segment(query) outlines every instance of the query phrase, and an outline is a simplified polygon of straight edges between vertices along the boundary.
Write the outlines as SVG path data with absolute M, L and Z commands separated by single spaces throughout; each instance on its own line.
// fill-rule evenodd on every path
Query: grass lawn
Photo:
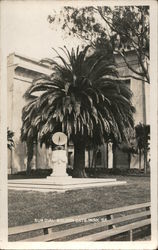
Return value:
M 126 180 L 128 184 L 127 185 L 106 187 L 101 187 L 78 190 L 68 191 L 65 193 L 58 193 L 52 192 L 48 193 L 31 191 L 21 191 L 9 190 L 8 205 L 8 219 L 9 227 L 14 226 L 34 223 L 36 219 L 50 219 L 63 218 L 68 216 L 77 215 L 88 212 L 91 212 L 118 207 L 146 202 L 150 201 L 150 177 L 122 176 L 116 176 L 117 180 Z M 116 178 L 110 175 L 109 178 Z

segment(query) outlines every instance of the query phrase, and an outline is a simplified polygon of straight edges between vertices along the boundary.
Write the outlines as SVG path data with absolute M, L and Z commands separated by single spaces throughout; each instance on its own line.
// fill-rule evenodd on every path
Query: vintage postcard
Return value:
M 158 246 L 158 230 L 157 157 L 157 80 L 158 6 L 157 1 L 153 0 L 149 1 L 97 1 L 13 0 L 0 0 L 0 56 L 1 60 L 0 111 L 0 222 L 0 249 L 126 249 L 156 250 Z

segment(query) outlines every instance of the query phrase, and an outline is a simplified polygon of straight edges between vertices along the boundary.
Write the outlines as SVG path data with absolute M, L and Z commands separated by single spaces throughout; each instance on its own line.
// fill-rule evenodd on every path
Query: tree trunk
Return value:
M 26 174 L 29 175 L 31 174 L 31 163 L 33 156 L 33 141 L 27 141 L 27 167 Z
M 139 149 L 139 170 L 141 170 L 141 149 Z
M 94 165 L 94 156 L 95 158 L 94 153 L 94 148 L 92 154 L 92 159 L 91 166 L 93 169 Z
M 86 172 L 85 171 L 85 144 L 84 140 L 80 139 L 76 140 L 74 142 L 74 162 L 73 177 L 80 178 L 86 178 L 87 176 Z
M 10 157 L 11 161 L 11 176 L 13 173 L 13 166 L 12 162 L 13 158 L 13 152 L 11 147 L 11 159 Z
M 90 153 L 90 149 L 88 149 L 88 166 L 90 169 L 91 165 L 91 160 L 90 162 L 91 158 Z
M 117 166 L 117 162 L 116 149 L 117 147 L 115 143 L 114 142 L 112 146 L 113 158 L 113 167 L 115 170 Z
M 128 153 L 128 169 L 130 169 L 131 157 L 131 153 Z
M 145 147 L 144 152 L 144 172 L 146 175 L 147 171 L 147 151 Z

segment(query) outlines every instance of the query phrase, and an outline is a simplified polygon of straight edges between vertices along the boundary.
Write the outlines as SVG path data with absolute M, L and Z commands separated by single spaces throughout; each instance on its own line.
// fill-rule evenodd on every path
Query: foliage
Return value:
M 118 144 L 118 148 L 123 152 L 125 153 L 136 154 L 137 153 L 137 149 L 136 149 L 135 145 L 134 145 L 127 143 L 123 142 L 122 144 Z
M 14 148 L 14 142 L 13 138 L 14 136 L 14 132 L 10 130 L 9 129 L 8 127 L 7 130 L 7 146 L 9 150 L 13 150 L 11 149 Z
M 52 169 L 48 168 L 50 169 L 31 169 L 29 177 L 26 172 L 27 171 L 22 171 L 18 172 L 15 174 L 8 175 L 8 179 L 26 179 L 30 178 L 32 179 L 36 178 L 34 179 L 41 178 L 46 178 L 48 175 L 49 177 L 52 172 Z
M 92 140 L 96 134 L 98 139 L 95 143 L 100 144 L 111 135 L 118 141 L 128 140 L 128 136 L 125 129 L 133 126 L 133 116 L 134 108 L 130 101 L 132 94 L 130 90 L 120 81 L 116 79 L 117 73 L 115 69 L 105 61 L 105 58 L 98 58 L 97 62 L 92 61 L 91 57 L 85 58 L 88 47 L 86 47 L 81 53 L 78 48 L 75 55 L 73 48 L 70 54 L 66 49 L 69 62 L 67 63 L 63 57 L 59 56 L 63 63 L 63 66 L 52 60 L 49 61 L 54 72 L 50 77 L 45 75 L 33 81 L 33 85 L 26 92 L 25 97 L 28 99 L 33 98 L 23 110 L 23 116 L 22 139 L 24 142 L 28 138 L 38 138 L 49 146 L 50 142 L 48 134 L 60 129 L 64 132 L 66 132 L 69 138 L 73 139 L 75 135 L 83 136 Z M 45 91 L 42 95 L 34 97 L 33 93 L 38 91 Z M 110 78 L 110 75 L 115 77 L 115 79 Z
M 136 134 L 136 138 L 138 143 L 139 155 L 140 159 L 140 163 L 139 164 L 141 168 L 141 152 L 143 149 L 144 159 L 144 171 L 146 174 L 147 170 L 147 153 L 149 149 L 150 132 L 150 125 L 143 124 L 139 123 L 135 128 Z
M 61 63 L 50 59 L 45 59 L 40 63 L 49 63 L 53 73 L 49 76 L 44 75 L 39 78 L 35 79 L 29 89 L 25 92 L 25 97 L 31 101 L 24 107 L 22 117 L 23 124 L 21 133 L 22 137 L 22 141 L 32 142 L 38 140 L 42 143 L 45 143 L 48 148 L 51 144 L 51 138 L 53 133 L 57 131 L 61 131 L 67 134 L 69 140 L 73 141 L 76 150 L 75 160 L 78 154 L 78 158 L 75 165 L 84 166 L 84 159 L 80 165 L 79 163 L 83 157 L 86 145 L 99 145 L 110 139 L 119 142 L 124 140 L 128 142 L 129 134 L 129 128 L 134 127 L 133 118 L 134 108 L 131 103 L 131 98 L 132 94 L 129 88 L 123 83 L 117 79 L 118 74 L 112 62 L 110 64 L 105 56 L 95 55 L 88 56 L 89 45 L 84 50 L 80 51 L 78 46 L 76 53 L 73 48 L 71 53 L 65 48 L 63 51 L 67 59 L 63 57 L 57 52 Z M 39 91 L 43 91 L 43 94 L 36 96 L 33 95 Z
M 150 125 L 147 125 L 139 123 L 135 128 L 136 132 L 136 136 L 138 143 L 138 148 L 141 149 L 149 149 L 149 145 L 150 133 Z
M 66 33 L 70 35 L 79 37 L 83 41 L 91 45 L 95 48 L 99 45 L 103 44 L 109 49 L 118 54 L 122 57 L 126 64 L 129 69 L 133 72 L 132 77 L 139 79 L 145 78 L 143 79 L 149 83 L 150 81 L 148 68 L 149 66 L 149 6 L 121 6 L 112 8 L 105 6 L 91 7 L 93 6 L 78 8 L 68 6 L 61 9 L 59 15 L 49 15 L 48 20 L 52 27 L 55 28 L 61 24 L 61 27 Z M 138 61 L 138 69 L 136 69 L 130 65 L 127 59 L 126 53 L 129 49 L 134 51 Z
M 141 169 L 140 171 L 138 168 L 128 169 L 110 168 L 106 168 L 100 167 L 98 168 L 90 167 L 84 169 L 89 177 L 100 178 L 101 178 L 103 174 L 105 178 L 106 175 L 117 175 L 121 176 L 132 175 L 144 176 L 144 174 Z M 48 168 L 46 169 L 31 169 L 31 172 L 29 177 L 26 173 L 26 171 L 22 171 L 15 174 L 12 174 L 8 175 L 8 179 L 30 179 L 28 178 L 34 179 L 41 178 L 45 178 L 51 174 L 52 173 L 52 169 Z M 67 172 L 69 176 L 72 176 L 73 174 L 73 169 L 69 168 L 67 168 Z M 148 174 L 150 174 L 149 172 Z

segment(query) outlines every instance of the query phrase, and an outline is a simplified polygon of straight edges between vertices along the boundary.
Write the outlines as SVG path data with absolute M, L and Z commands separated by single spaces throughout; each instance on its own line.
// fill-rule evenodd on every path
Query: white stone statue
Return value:
M 54 149 L 56 150 L 53 150 L 52 155 L 52 165 L 53 171 L 51 175 L 51 176 L 56 177 L 66 177 L 68 176 L 66 172 L 67 162 L 68 162 L 67 157 L 66 151 L 63 146 L 58 146 Z

